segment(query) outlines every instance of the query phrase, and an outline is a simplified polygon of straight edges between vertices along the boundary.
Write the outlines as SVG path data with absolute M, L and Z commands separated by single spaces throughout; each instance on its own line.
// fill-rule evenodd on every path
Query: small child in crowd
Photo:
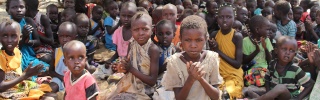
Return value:
M 88 35 L 90 27 L 90 20 L 86 15 L 82 13 L 83 14 L 78 14 L 75 18 L 74 24 L 75 22 L 77 29 L 76 27 L 77 33 L 77 40 L 80 41 L 85 44 L 86 48 L 87 58 L 87 62 L 88 60 L 89 65 L 92 65 L 96 67 L 99 65 L 94 62 L 94 57 L 93 59 L 94 54 L 96 51 L 98 43 L 98 39 L 94 36 L 92 35 Z
M 172 42 L 173 38 L 174 38 L 176 29 L 175 28 L 175 24 L 173 23 L 169 20 L 161 20 L 156 26 L 156 35 L 159 41 L 158 42 L 158 46 L 160 47 L 161 53 L 159 60 L 159 74 L 163 74 L 166 69 L 164 63 L 167 58 L 174 54 L 177 50 L 177 49 Z
M 115 51 L 116 49 L 116 48 L 115 44 L 113 44 L 112 39 L 113 34 L 115 31 L 120 25 L 119 21 L 120 19 L 118 15 L 119 13 L 119 9 L 118 4 L 114 1 L 109 1 L 111 2 L 107 2 L 107 4 L 105 4 L 108 14 L 109 12 L 109 16 L 107 16 L 104 20 L 104 26 L 106 30 L 105 31 L 105 47 L 110 50 Z
M 102 19 L 103 8 L 101 6 L 97 5 L 98 6 L 93 7 L 92 12 L 92 18 L 90 20 L 90 27 L 91 25 L 90 29 L 92 30 L 89 31 L 89 35 L 93 35 L 94 36 L 100 40 L 101 37 L 104 36 L 104 32 L 105 28 L 104 29 L 103 23 L 104 21 Z
M 41 45 L 40 39 L 36 29 L 37 29 L 37 27 L 33 19 L 28 17 L 24 17 L 24 16 L 26 12 L 26 4 L 24 0 L 7 0 L 6 3 L 6 8 L 8 13 L 11 17 L 11 19 L 12 19 L 20 24 L 21 33 L 22 38 L 19 43 L 19 48 L 22 54 L 22 62 L 21 60 L 22 71 L 26 70 L 30 63 L 32 62 L 32 66 L 37 66 L 35 65 L 41 64 L 44 66 L 42 70 L 42 72 L 45 72 L 49 66 L 49 64 L 37 58 L 35 53 L 34 48 Z M 35 81 L 37 76 L 33 76 L 31 80 Z M 13 8 L 17 7 L 19 6 L 21 7 L 21 11 L 20 9 L 15 9 Z
M 106 62 L 106 66 L 108 67 L 111 63 L 112 62 L 119 58 L 123 58 L 127 56 L 129 43 L 132 39 L 131 24 L 131 18 L 137 11 L 137 7 L 134 3 L 130 2 L 125 2 L 124 4 L 123 2 L 120 12 L 120 24 L 123 26 L 118 27 L 114 32 L 112 38 L 113 42 L 117 47 L 116 46 L 116 51 L 114 55 Z
M 283 36 L 278 39 L 276 44 L 277 48 L 276 50 L 277 54 L 277 59 L 271 62 L 268 68 L 268 70 L 265 77 L 266 84 L 265 85 L 267 92 L 272 89 L 276 87 L 277 84 L 285 84 L 287 88 L 290 92 L 290 95 L 291 99 L 298 99 L 300 100 L 306 97 L 311 91 L 314 84 L 314 82 L 300 67 L 293 64 L 292 61 L 295 55 L 298 48 L 297 46 L 297 42 L 293 37 Z M 304 87 L 303 91 L 299 92 L 300 90 L 300 86 Z
M 74 9 L 68 8 L 66 9 L 64 9 L 61 13 L 61 15 L 59 23 L 61 24 L 61 23 L 69 21 L 69 22 L 73 22 L 76 15 L 76 13 Z
M 136 99 L 141 99 L 146 100 L 151 98 L 154 92 L 152 88 L 155 84 L 158 76 L 159 62 L 159 57 L 160 51 L 157 45 L 154 44 L 150 38 L 152 33 L 152 19 L 150 15 L 144 12 L 137 12 L 131 19 L 131 25 L 132 35 L 134 39 L 129 45 L 128 54 L 126 58 L 121 61 L 121 69 L 126 70 L 127 74 L 123 76 L 118 84 L 116 90 L 108 98 L 108 99 L 118 100 L 127 98 Z
M 208 13 L 206 15 L 205 19 L 208 27 L 208 31 L 209 33 L 213 32 L 213 31 L 218 29 L 219 28 L 218 26 L 216 16 L 217 16 L 216 12 L 217 14 L 218 4 L 213 0 L 209 0 L 206 4 L 207 11 Z
M 234 22 L 235 13 L 233 7 L 229 4 L 223 3 L 221 7 L 219 8 L 218 13 L 217 20 L 220 27 L 220 30 L 217 32 L 213 32 L 210 37 L 210 44 L 209 42 L 210 49 L 218 53 L 220 58 L 220 65 L 219 70 L 220 74 L 223 78 L 224 82 L 220 85 L 220 89 L 224 88 L 229 92 L 230 98 L 242 98 L 243 78 L 243 71 L 241 67 L 242 59 L 243 59 L 242 48 L 242 44 L 243 38 L 241 33 L 234 31 L 236 30 L 231 27 Z
M 38 9 L 39 4 L 39 0 L 25 0 L 27 9 L 26 12 L 26 16 L 33 18 L 34 21 L 36 25 L 37 32 L 39 35 L 39 37 L 41 44 L 40 46 L 34 48 L 36 55 L 37 58 L 49 64 L 52 58 L 53 49 L 52 47 L 54 43 L 54 41 L 51 27 L 50 23 L 50 19 L 45 15 L 41 14 Z
M 52 78 L 52 83 L 51 81 L 50 85 L 52 89 L 52 92 L 56 93 L 57 92 L 66 90 L 65 89 L 64 80 L 65 72 L 69 71 L 68 70 L 68 68 L 64 62 L 64 59 L 66 59 L 64 55 L 62 47 L 68 42 L 73 40 L 76 39 L 77 32 L 76 28 L 78 27 L 76 25 L 70 22 L 63 22 L 59 27 L 58 33 L 59 41 L 61 47 L 57 47 L 54 52 L 53 54 L 54 54 L 53 58 L 55 58 L 51 61 L 51 65 L 49 69 L 49 73 Z
M 303 9 L 304 8 L 300 7 L 297 6 L 292 8 L 293 14 L 293 20 L 296 24 L 297 28 L 296 39 L 298 40 L 302 40 L 303 38 L 303 34 L 306 32 L 304 23 L 299 19 L 302 17 Z
M 171 21 L 172 23 L 176 23 L 177 17 L 177 9 L 175 5 L 171 4 L 167 4 L 163 7 L 162 14 L 162 19 L 166 19 Z M 180 32 L 180 27 L 178 24 L 176 27 L 176 30 L 177 28 L 175 36 L 172 41 L 174 44 L 175 45 L 179 42 L 180 42 L 179 36 Z M 184 0 L 187 1 L 189 0 Z M 186 6 L 185 8 L 187 8 Z
M 254 12 L 255 15 L 261 15 L 261 11 L 264 9 L 265 4 L 265 0 L 257 0 L 257 7 L 255 11 Z
M 273 14 L 273 8 L 272 8 L 268 6 L 269 7 L 263 7 L 265 8 L 261 11 L 262 15 L 262 16 L 267 17 L 270 15 L 272 16 Z
M 50 25 L 51 27 L 54 40 L 54 42 L 58 41 L 58 37 L 57 33 L 58 29 L 58 7 L 56 5 L 52 4 L 51 4 L 47 6 L 46 10 L 46 14 L 49 18 Z M 56 42 L 55 44 L 57 44 Z
M 286 1 L 278 1 L 274 7 L 274 15 L 276 19 L 276 24 L 278 29 L 283 36 L 290 36 L 295 38 L 296 36 L 297 29 L 296 24 L 295 22 L 288 17 L 288 13 L 289 13 L 291 6 L 290 8 L 290 3 Z
M 271 52 L 273 49 L 273 47 L 269 38 L 267 36 L 272 33 L 270 33 L 270 24 L 271 24 L 268 19 L 260 15 L 256 15 L 250 19 L 249 25 L 251 32 L 251 34 L 243 39 L 243 64 L 248 64 L 252 62 L 255 62 L 255 64 L 249 67 L 252 67 L 247 69 L 250 69 L 246 72 L 245 77 L 245 81 L 247 86 L 253 85 L 259 87 L 264 86 L 264 74 L 255 74 L 258 73 L 264 73 L 267 71 L 268 63 L 271 61 L 272 57 Z M 255 77 L 260 77 L 261 78 L 257 78 Z
M 20 51 L 17 47 L 19 43 L 20 37 L 21 32 L 19 23 L 15 22 L 11 20 L 5 20 L 7 21 L 3 21 L 0 25 L 0 43 L 3 45 L 1 49 L 0 55 L 0 62 L 1 60 L 0 67 L 0 99 L 23 99 L 21 98 L 29 99 L 33 98 L 31 97 L 38 98 L 44 94 L 44 90 L 46 92 L 51 92 L 51 90 L 48 84 L 42 84 L 40 85 L 34 82 L 28 80 L 31 76 L 38 75 L 41 70 L 42 70 L 43 66 L 42 64 L 38 64 L 35 66 L 31 66 L 33 65 L 32 61 L 25 70 L 26 71 L 22 71 L 21 62 L 22 64 L 22 56 Z M 9 0 L 9 3 L 18 3 L 17 1 Z M 42 86 L 42 88 L 38 88 L 38 86 Z M 34 94 L 28 94 L 32 92 L 34 92 Z
M 319 23 L 320 17 L 320 7 L 311 7 L 314 8 L 310 10 L 313 12 L 310 12 L 311 21 L 310 19 L 306 19 L 305 26 L 307 33 L 306 35 L 305 33 L 305 39 L 314 43 L 318 43 L 317 42 L 320 36 L 319 25 L 320 21 Z M 319 9 L 315 11 L 312 10 L 315 9 Z
M 194 100 L 192 99 L 207 100 L 215 100 L 219 99 L 219 90 L 218 86 L 223 82 L 223 80 L 219 73 L 219 62 L 218 53 L 212 52 L 214 51 L 203 50 L 203 46 L 205 45 L 207 38 L 207 26 L 204 19 L 196 15 L 192 15 L 187 17 L 182 21 L 181 26 L 181 32 L 180 36 L 182 49 L 185 50 L 180 53 L 176 53 L 168 58 L 166 63 L 167 71 L 164 76 L 162 81 L 162 85 L 164 86 L 166 90 L 173 91 L 175 95 L 175 99 L 179 100 L 187 99 Z
M 179 19 L 183 12 L 185 8 L 181 5 L 176 5 L 177 9 L 177 18 Z
M 65 64 L 68 68 L 69 69 L 65 74 L 64 78 L 65 91 L 65 95 L 64 99 L 67 100 L 71 100 L 77 98 L 77 99 L 86 100 L 97 100 L 98 98 L 98 94 L 99 92 L 97 84 L 93 76 L 85 69 L 87 61 L 86 53 L 86 49 L 85 45 L 81 42 L 76 40 L 72 40 L 72 41 L 66 43 L 63 47 L 63 52 L 64 58 L 63 60 Z
M 186 9 L 192 9 L 192 1 L 190 0 L 183 0 L 183 7 Z
M 241 31 L 238 32 L 242 33 L 243 37 L 244 37 L 248 36 L 249 32 L 248 34 L 248 29 L 246 25 L 247 25 L 248 15 L 248 11 L 246 7 L 237 7 L 236 10 L 236 14 L 237 12 L 236 16 L 236 20 L 240 21 L 242 25 Z

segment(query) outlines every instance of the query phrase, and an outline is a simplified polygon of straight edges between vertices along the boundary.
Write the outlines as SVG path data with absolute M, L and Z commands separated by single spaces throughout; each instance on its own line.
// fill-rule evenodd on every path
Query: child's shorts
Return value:
M 52 82 L 56 83 L 59 87 L 59 91 L 64 91 L 64 84 L 59 78 L 55 77 L 53 77 L 51 82 Z

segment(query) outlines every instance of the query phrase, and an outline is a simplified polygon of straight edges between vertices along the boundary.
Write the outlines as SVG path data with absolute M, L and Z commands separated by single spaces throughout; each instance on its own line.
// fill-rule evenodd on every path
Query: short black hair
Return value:
M 59 27 L 58 33 L 59 31 L 59 30 L 66 27 L 66 25 L 71 25 L 72 29 L 73 32 L 70 33 L 72 33 L 76 35 L 77 35 L 77 26 L 72 22 L 66 21 L 68 22 L 63 22 Z
M 118 5 L 116 1 L 112 0 L 106 0 L 103 2 L 103 6 L 106 8 L 107 8 L 111 5 L 114 4 Z
M 51 4 L 47 6 L 46 9 L 47 10 L 50 8 L 54 7 L 54 8 L 58 9 L 58 8 L 55 4 Z
M 291 8 L 291 6 L 289 2 L 280 0 L 281 1 L 276 2 L 275 7 L 276 8 L 273 10 L 277 10 L 283 13 L 284 14 L 288 14 Z
M 127 1 L 129 2 L 125 2 L 121 4 L 121 9 L 126 8 L 124 7 L 135 6 L 133 7 L 137 8 L 137 5 L 133 2 Z
M 74 23 L 77 25 L 79 20 L 87 19 L 90 20 L 86 14 L 82 13 L 78 14 L 77 13 L 77 17 L 76 15 Z
M 296 50 L 298 47 L 297 42 L 295 38 L 294 37 L 286 36 L 280 36 L 276 41 L 276 47 L 280 47 L 281 46 L 286 42 L 290 41 L 294 41 L 295 42 Z
M 82 46 L 85 50 L 86 48 L 86 46 L 80 41 L 76 40 L 72 40 L 68 42 L 62 47 L 64 55 L 66 52 L 67 54 L 67 52 L 72 46 L 77 45 L 81 45 L 81 48 Z M 86 52 L 87 52 L 87 51 L 86 50 Z M 85 53 L 85 55 L 86 55 L 86 54 Z
M 131 23 L 132 22 L 138 19 L 139 19 L 143 16 L 145 16 L 151 19 L 149 20 L 152 21 L 152 18 L 147 12 L 143 11 L 139 11 L 134 15 L 133 16 L 131 19 Z M 152 22 L 151 23 L 152 25 Z
M 92 12 L 98 10 L 98 9 L 102 9 L 103 11 L 103 7 L 99 5 L 97 5 L 92 8 Z
M 204 31 L 204 35 L 207 36 L 206 33 L 207 35 L 208 29 L 207 31 L 207 26 L 206 21 L 202 18 L 196 15 L 193 15 L 189 16 L 183 19 L 182 23 L 181 21 L 180 30 L 180 38 L 183 36 L 182 32 L 183 34 L 184 30 L 189 29 L 199 29 L 203 31 Z
M 294 7 L 293 6 L 292 11 L 295 12 L 296 10 L 300 10 L 304 11 L 304 9 L 302 7 L 298 6 Z
M 256 33 L 255 32 L 254 30 L 259 27 L 261 27 L 266 23 L 264 22 L 270 21 L 268 19 L 260 15 L 256 15 L 252 17 L 249 22 L 249 28 L 252 33 Z
M 145 2 L 149 2 L 147 3 L 150 4 L 149 0 L 139 0 L 138 4 L 137 2 L 138 6 L 142 6 L 140 4 Z
M 147 11 L 148 10 L 143 7 L 137 7 L 137 10 L 138 12 L 141 11 L 149 14 L 149 12 Z
M 176 28 L 175 23 L 172 23 L 172 21 L 165 19 L 164 19 L 160 21 L 156 24 L 155 28 L 156 26 L 156 32 L 158 28 L 159 29 L 161 26 L 169 24 L 167 25 L 170 25 L 173 29 L 173 34 L 175 34 Z
M 0 24 L 0 34 L 2 34 L 5 29 L 5 27 L 12 25 L 13 25 L 17 26 L 15 27 L 18 28 L 18 33 L 21 34 L 20 30 L 21 32 L 21 28 L 19 24 L 20 23 L 18 23 L 15 21 L 11 19 L 3 19 L 1 23 Z
M 206 7 L 212 6 L 209 4 L 213 3 L 217 3 L 213 0 L 208 0 L 206 4 Z
M 26 4 L 26 8 L 29 10 L 36 11 L 38 10 L 39 2 L 39 0 L 24 0 Z

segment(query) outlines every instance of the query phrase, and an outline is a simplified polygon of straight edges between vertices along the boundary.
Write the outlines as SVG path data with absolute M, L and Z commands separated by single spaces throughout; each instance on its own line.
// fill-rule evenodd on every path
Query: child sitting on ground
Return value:
M 75 98 L 82 100 L 97 100 L 98 93 L 99 93 L 97 84 L 93 76 L 85 69 L 87 61 L 86 53 L 86 49 L 85 45 L 81 42 L 76 40 L 72 40 L 72 41 L 66 43 L 63 47 L 63 54 L 65 58 L 63 60 L 65 63 L 69 70 L 65 73 L 64 79 L 65 91 L 66 89 L 65 96 L 64 100 L 71 100 Z
M 320 38 L 320 11 L 319 9 L 316 13 L 316 17 L 317 17 L 315 21 L 316 22 L 316 26 L 314 28 L 311 22 L 309 22 L 311 21 L 307 19 L 305 25 L 306 31 L 307 29 L 308 34 L 305 34 L 306 40 L 310 41 L 314 43 L 317 43 L 318 39 L 320 39 L 319 36 Z
M 152 33 L 152 19 L 150 15 L 146 13 L 142 12 L 137 12 L 131 19 L 131 25 L 132 35 L 134 39 L 129 46 L 128 53 L 127 57 L 121 60 L 121 65 L 120 69 L 124 70 L 128 73 L 122 77 L 117 86 L 116 90 L 109 96 L 108 95 L 108 100 L 112 100 L 133 99 L 139 99 L 146 100 L 150 99 L 154 92 L 155 91 L 151 88 L 156 84 L 157 76 L 158 78 L 159 60 L 160 51 L 158 46 L 153 43 L 150 38 Z
M 175 5 L 171 4 L 167 4 L 163 7 L 162 14 L 162 19 L 166 19 L 171 21 L 172 23 L 176 23 L 177 17 L 177 9 Z M 181 26 L 177 25 L 176 28 L 177 29 L 176 32 L 175 36 L 172 41 L 172 44 L 173 42 L 175 46 L 178 42 L 180 42 L 179 36 L 180 32 L 180 28 L 179 27 Z M 189 0 L 184 0 L 187 1 Z
M 104 37 L 104 33 L 105 27 L 104 29 L 103 22 L 104 22 L 102 18 L 103 8 L 101 6 L 97 5 L 98 6 L 93 7 L 92 12 L 92 17 L 90 20 L 91 25 L 90 23 L 91 28 L 90 28 L 91 30 L 89 31 L 89 35 L 93 35 L 94 36 L 100 40 L 103 35 Z
M 214 31 L 218 30 L 219 27 L 218 26 L 216 16 L 217 15 L 216 12 L 217 14 L 218 4 L 213 0 L 209 0 L 206 4 L 206 8 L 208 13 L 206 15 L 205 19 L 208 26 L 208 33 L 210 33 Z
M 278 58 L 271 62 L 270 63 L 265 78 L 266 83 L 265 84 L 266 90 L 268 91 L 274 88 L 278 84 L 285 84 L 287 88 L 290 92 L 291 99 L 298 99 L 300 100 L 306 97 L 311 91 L 314 84 L 314 81 L 308 76 L 306 74 L 299 66 L 293 65 L 292 60 L 296 54 L 297 49 L 297 42 L 294 38 L 286 36 L 283 36 L 278 39 L 276 44 L 277 48 L 276 50 Z M 304 87 L 303 91 L 300 92 L 300 86 Z
M 33 67 L 32 61 L 25 70 L 23 73 L 21 66 L 22 61 L 22 56 L 20 51 L 17 47 L 18 43 L 19 43 L 20 37 L 21 32 L 19 23 L 15 22 L 11 20 L 5 20 L 7 21 L 3 21 L 0 25 L 0 43 L 3 45 L 1 49 L 0 56 L 0 62 L 1 60 L 0 67 L 0 99 L 23 99 L 21 98 L 29 99 L 26 97 L 30 97 L 29 100 L 33 97 L 39 99 L 44 93 L 44 91 L 49 92 L 51 92 L 51 88 L 47 84 L 43 84 L 39 85 L 38 84 L 31 81 L 27 81 L 27 79 L 31 77 L 31 76 L 38 75 L 43 66 L 42 64 L 39 64 Z M 18 3 L 15 1 L 10 1 L 13 3 Z M 32 92 L 36 94 L 34 94 L 30 93 Z M 40 88 L 36 87 L 40 86 Z
M 58 7 L 56 5 L 52 4 L 51 4 L 47 6 L 46 10 L 46 14 L 49 18 L 49 20 L 52 31 L 55 44 L 57 44 L 58 38 L 57 32 L 58 30 Z
M 80 41 L 85 44 L 86 47 L 87 57 L 88 64 L 91 65 L 93 65 L 89 67 L 97 67 L 98 65 L 99 64 L 94 61 L 94 54 L 96 51 L 98 43 L 98 39 L 94 36 L 90 35 L 87 34 L 89 33 L 90 19 L 84 14 L 78 14 L 75 18 L 75 22 L 77 29 L 76 27 L 77 33 L 77 40 Z M 90 73 L 91 72 L 93 71 L 88 69 Z
M 182 21 L 181 26 L 181 33 L 180 37 L 181 41 L 181 45 L 184 52 L 174 54 L 169 57 L 166 62 L 167 70 L 163 78 L 162 83 L 166 90 L 173 91 L 175 95 L 175 99 L 180 100 L 188 99 L 192 100 L 196 99 L 203 100 L 216 100 L 220 98 L 218 86 L 222 83 L 223 80 L 219 73 L 219 57 L 217 53 L 207 50 L 203 50 L 203 46 L 204 46 L 207 40 L 207 26 L 205 20 L 200 17 L 195 15 L 192 15 L 187 17 Z
M 51 60 L 53 51 L 52 45 L 53 47 L 54 41 L 52 31 L 49 19 L 46 15 L 41 14 L 38 9 L 39 4 L 39 0 L 25 0 L 26 2 L 26 7 L 28 8 L 25 15 L 33 19 L 36 25 L 37 32 L 39 35 L 39 37 L 41 44 L 40 46 L 34 48 L 36 55 L 37 58 L 49 64 Z
M 109 16 L 107 16 L 104 20 L 104 27 L 106 28 L 105 35 L 105 47 L 110 50 L 115 51 L 116 49 L 115 43 L 114 45 L 113 42 L 112 37 L 114 33 L 114 32 L 120 25 L 119 21 L 120 19 L 118 15 L 119 13 L 119 9 L 118 4 L 114 1 L 109 1 L 111 2 L 107 2 L 107 4 L 105 4 L 108 14 L 109 12 Z
M 126 2 L 124 3 L 123 3 L 121 8 L 120 15 L 120 21 L 122 26 L 117 28 L 114 32 L 113 36 L 112 37 L 113 42 L 117 47 L 116 46 L 116 51 L 114 55 L 108 60 L 107 59 L 105 67 L 109 68 L 110 64 L 114 61 L 119 58 L 123 58 L 127 56 L 127 54 L 129 42 L 130 41 L 132 40 L 132 33 L 130 29 L 131 27 L 130 21 L 132 16 L 137 12 L 137 8 L 135 4 L 131 2 Z M 129 16 L 131 18 L 125 18 Z
M 160 47 L 161 55 L 160 54 L 159 65 L 159 73 L 157 74 L 163 74 L 163 73 L 166 69 L 164 63 L 166 59 L 175 53 L 177 49 L 172 42 L 172 40 L 175 35 L 175 33 L 174 33 L 176 29 L 175 28 L 175 24 L 173 23 L 169 20 L 161 20 L 156 26 L 156 35 L 158 39 L 159 40 L 157 45 Z
M 58 31 L 59 41 L 61 47 L 56 48 L 53 54 L 54 54 L 53 58 L 51 62 L 51 65 L 49 69 L 49 73 L 52 78 L 52 82 L 50 84 L 53 93 L 65 90 L 65 87 L 63 83 L 64 81 L 63 76 L 64 78 L 65 73 L 68 69 L 64 62 L 63 63 L 64 58 L 65 60 L 62 48 L 66 43 L 70 41 L 75 39 L 77 34 L 76 25 L 70 22 L 65 22 L 61 24 Z
M 288 17 L 288 14 L 290 10 L 290 4 L 286 1 L 278 1 L 274 7 L 274 15 L 276 19 L 276 24 L 278 29 L 283 36 L 290 36 L 295 38 L 296 36 L 297 29 L 296 24 L 295 22 Z
M 233 8 L 232 5 L 223 3 L 225 4 L 222 4 L 218 11 L 217 21 L 220 27 L 220 31 L 211 33 L 210 39 L 212 39 L 209 44 L 211 50 L 212 50 L 218 53 L 220 58 L 220 68 L 219 66 L 220 75 L 223 77 L 224 81 L 220 86 L 220 90 L 221 89 L 225 88 L 229 92 L 230 98 L 234 99 L 235 98 L 242 98 L 242 89 L 244 85 L 243 84 L 243 71 L 241 67 L 243 56 L 242 48 L 242 44 L 243 38 L 241 33 L 234 31 L 236 30 L 231 27 L 234 22 L 235 13 Z
M 250 66 L 252 68 L 246 68 L 250 70 L 248 70 L 245 75 L 245 85 L 249 86 L 251 85 L 259 87 L 264 86 L 264 76 L 267 70 L 268 64 L 271 61 L 272 57 L 271 52 L 273 49 L 273 47 L 269 38 L 267 37 L 270 33 L 269 28 L 270 30 L 270 24 L 271 24 L 268 19 L 260 15 L 256 15 L 250 19 L 249 26 L 251 31 L 251 35 L 243 39 L 243 60 L 242 64 L 248 64 L 254 61 L 254 65 Z M 261 74 L 256 74 L 256 73 L 260 73 Z M 256 77 L 261 77 L 259 78 Z
M 299 19 L 302 17 L 303 9 L 302 7 L 294 7 L 292 8 L 293 14 L 293 20 L 296 24 L 297 28 L 296 39 L 298 40 L 302 40 L 304 39 L 303 36 L 305 32 L 306 32 L 304 23 Z
M 41 44 L 36 28 L 37 27 L 35 23 L 34 24 L 34 20 L 28 17 L 24 17 L 24 16 L 26 12 L 25 4 L 26 4 L 24 0 L 7 0 L 6 3 L 6 8 L 8 13 L 14 21 L 18 22 L 20 24 L 21 30 L 20 32 L 23 34 L 21 34 L 22 38 L 20 43 L 19 41 L 19 49 L 21 50 L 22 56 L 21 66 L 23 71 L 29 66 L 30 62 L 34 62 L 32 64 L 32 66 L 37 66 L 35 65 L 41 64 L 44 66 L 42 70 L 42 72 L 45 72 L 49 66 L 49 64 L 45 62 L 40 60 L 41 59 L 36 58 L 36 54 L 34 50 L 34 47 L 40 46 Z M 19 9 L 12 9 L 14 8 L 22 5 L 21 10 L 22 8 L 21 12 L 17 13 Z M 32 79 L 34 81 L 36 80 L 37 76 L 33 76 Z
M 242 33 L 243 37 L 245 37 L 249 35 L 247 25 L 248 15 L 248 11 L 246 7 L 237 7 L 236 10 L 236 20 L 240 21 L 242 25 L 242 29 L 241 29 L 240 33 Z

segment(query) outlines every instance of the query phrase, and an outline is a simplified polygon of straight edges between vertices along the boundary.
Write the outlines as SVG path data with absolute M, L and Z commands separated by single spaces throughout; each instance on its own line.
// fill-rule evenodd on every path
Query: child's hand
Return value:
M 318 67 L 319 70 L 320 68 L 320 56 L 319 58 L 320 54 L 320 50 L 316 50 L 315 49 L 313 58 L 314 64 L 317 68 Z
M 267 49 L 265 39 L 264 37 L 261 37 L 260 40 L 262 44 L 262 47 L 265 49 Z
M 218 44 L 213 37 L 210 41 L 210 39 L 208 40 L 209 44 L 210 50 L 213 50 L 214 51 L 218 49 Z
M 34 67 L 32 67 L 33 62 L 31 62 L 27 68 L 24 72 L 25 72 L 25 75 L 27 78 L 35 75 L 38 75 L 43 67 L 43 65 L 41 64 L 39 64 Z
M 187 62 L 187 66 L 189 75 L 191 75 L 194 79 L 199 80 L 200 80 L 205 73 L 205 70 L 204 72 L 202 67 L 201 67 L 199 62 L 194 63 L 191 61 L 189 62 Z
M 306 30 L 313 31 L 312 23 L 311 19 L 308 19 L 308 17 L 305 21 L 305 26 Z
M 110 61 L 106 61 L 105 64 L 105 68 L 107 69 L 111 68 L 109 67 L 112 66 L 112 62 Z
M 102 29 L 104 29 L 103 22 L 100 20 L 98 24 L 98 26 Z
M 31 32 L 32 34 L 32 32 L 34 28 L 30 25 L 25 25 L 22 30 L 22 33 L 23 37 L 28 37 Z
M 306 50 L 309 61 L 310 64 L 314 64 L 314 54 L 315 48 L 313 47 L 313 43 L 309 42 L 307 42 L 306 46 Z
M 125 72 L 130 72 L 132 67 L 130 62 L 130 58 L 128 54 L 128 57 L 123 59 L 120 59 L 120 64 L 121 62 L 120 66 L 121 64 L 121 69 L 127 71 Z M 118 70 L 119 70 L 119 69 L 118 68 Z

